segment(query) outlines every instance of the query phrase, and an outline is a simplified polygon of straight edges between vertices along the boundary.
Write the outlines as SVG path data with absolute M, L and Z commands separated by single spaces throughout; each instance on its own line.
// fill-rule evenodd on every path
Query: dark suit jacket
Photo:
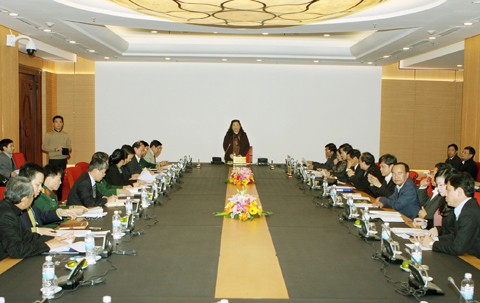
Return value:
M 476 164 L 473 159 L 474 158 L 472 158 L 462 163 L 464 164 L 460 167 L 460 171 L 463 171 L 468 173 L 472 176 L 474 180 L 476 180 L 478 171 L 478 168 Z
M 420 209 L 420 204 L 417 196 L 415 184 L 411 178 L 407 178 L 406 182 L 404 184 L 400 190 L 395 189 L 395 191 L 391 196 L 387 197 L 380 197 L 380 201 L 385 207 L 394 209 L 406 216 L 413 219 L 417 216 Z
M 362 168 L 361 170 L 359 163 L 356 168 L 352 167 L 351 166 L 352 171 L 354 168 L 354 175 L 350 177 L 348 177 L 348 182 L 352 185 L 356 187 L 358 189 L 362 189 L 358 186 L 363 184 L 363 181 L 361 180 L 365 173 L 365 172 Z
M 385 179 L 383 179 L 381 187 L 379 188 L 375 186 L 371 186 L 369 187 L 370 191 L 371 192 L 373 197 L 388 197 L 392 195 L 395 191 L 396 185 L 394 184 L 392 179 L 387 183 Z
M 122 169 L 121 171 L 123 171 L 121 173 L 116 164 L 111 164 L 107 170 L 105 178 L 108 184 L 120 186 L 131 185 L 135 182 L 128 179 L 127 176 Z
M 321 168 L 325 169 L 330 170 L 332 169 L 334 164 L 334 160 L 336 157 L 336 153 L 334 153 L 330 158 L 329 157 L 325 163 L 313 162 L 312 162 L 314 171 L 315 170 Z
M 224 158 L 225 162 L 232 161 L 234 160 L 230 158 L 230 156 L 233 152 L 233 135 L 227 132 L 227 133 L 224 138 L 223 144 L 223 148 L 225 152 Z M 246 133 L 244 133 L 239 136 L 240 153 L 244 158 L 247 154 L 250 147 L 250 145 L 248 137 Z
M 348 176 L 346 172 L 347 165 L 347 161 L 344 160 L 339 162 L 332 168 L 332 170 L 331 174 L 336 177 L 339 181 L 344 182 L 349 182 L 349 180 Z
M 33 225 L 28 214 L 28 210 L 24 210 L 20 216 L 23 226 L 27 229 L 31 229 L 32 227 L 40 227 L 56 222 L 62 221 L 62 218 L 57 216 L 56 210 L 52 210 L 44 211 L 40 209 L 33 204 L 32 205 L 32 210 L 34 214 L 35 220 L 35 226 Z
M 135 155 L 129 163 L 127 163 L 126 167 L 130 175 L 129 179 L 133 174 L 140 174 L 142 171 L 142 169 L 140 165 L 138 160 L 137 159 Z
M 368 180 L 368 175 L 372 175 L 378 179 L 383 185 L 384 179 L 382 175 L 378 166 L 372 163 L 364 173 L 359 179 L 359 183 L 356 186 L 356 188 L 361 190 L 372 196 L 376 196 L 372 190 L 372 186 L 370 186 L 370 184 Z
M 40 236 L 39 234 L 33 233 L 29 230 L 24 228 L 20 220 L 21 210 L 9 201 L 0 201 L 0 260 L 1 260 L 7 257 L 18 258 L 23 258 L 40 254 L 49 251 L 49 247 L 44 243 L 53 238 L 48 236 Z
M 69 194 L 67 201 L 67 205 L 82 205 L 86 207 L 102 206 L 108 201 L 102 196 L 97 187 L 95 198 L 93 193 L 93 189 L 90 178 L 88 172 L 83 174 L 77 179 L 72 188 Z
M 461 255 L 468 253 L 477 257 L 480 258 L 480 207 L 475 199 L 472 198 L 466 202 L 458 219 L 453 222 L 453 232 L 447 233 L 439 237 L 439 241 L 435 242 L 432 249 L 435 251 L 446 253 L 452 255 Z
M 427 213 L 425 219 L 430 220 L 428 221 L 433 220 L 435 212 L 437 211 L 441 202 L 444 197 L 443 197 L 439 194 L 432 198 L 428 196 L 427 189 L 428 188 L 423 188 L 425 189 L 418 189 L 417 192 L 418 198 L 421 206 L 424 207 Z
M 0 152 L 0 175 L 1 175 L 6 178 L 10 178 L 11 174 L 12 171 L 16 170 L 16 167 L 14 161 L 12 165 L 12 159 L 5 154 L 4 152 Z
M 458 170 L 460 170 L 460 168 L 462 165 L 462 161 L 458 155 L 455 155 L 452 159 L 448 158 L 446 159 L 445 163 L 449 164 L 454 168 Z

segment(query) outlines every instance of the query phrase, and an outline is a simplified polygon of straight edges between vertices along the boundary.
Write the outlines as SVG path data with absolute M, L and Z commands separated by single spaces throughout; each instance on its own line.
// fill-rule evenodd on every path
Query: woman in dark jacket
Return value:
M 224 138 L 223 147 L 225 154 L 224 158 L 226 162 L 233 161 L 233 157 L 240 155 L 244 157 L 247 155 L 250 145 L 247 135 L 244 131 L 239 120 L 232 120 L 229 128 Z

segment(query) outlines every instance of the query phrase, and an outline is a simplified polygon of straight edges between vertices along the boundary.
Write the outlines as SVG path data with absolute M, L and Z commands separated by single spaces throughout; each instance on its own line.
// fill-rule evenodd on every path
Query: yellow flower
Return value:
M 258 209 L 258 215 L 261 216 L 263 212 L 263 210 L 260 206 Z
M 241 221 L 245 221 L 249 218 L 248 217 L 247 213 L 242 213 L 239 217 Z
M 258 212 L 258 208 L 254 206 L 252 206 L 251 208 L 250 206 L 249 213 L 252 215 L 256 215 Z
M 251 202 L 251 205 L 255 207 L 257 206 L 257 204 L 256 200 L 255 200 Z

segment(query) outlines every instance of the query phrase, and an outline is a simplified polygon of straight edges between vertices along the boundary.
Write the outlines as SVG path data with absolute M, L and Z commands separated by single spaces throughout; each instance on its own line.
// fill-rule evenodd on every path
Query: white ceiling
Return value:
M 0 4 L 0 24 L 31 37 L 37 41 L 38 55 L 53 60 L 75 60 L 75 54 L 96 61 L 150 61 L 211 62 L 301 64 L 369 65 L 384 65 L 400 61 L 403 68 L 426 68 L 459 69 L 463 62 L 463 39 L 480 34 L 480 0 L 389 0 L 378 6 L 351 16 L 316 24 L 281 28 L 253 29 L 223 28 L 175 23 L 130 11 L 107 0 L 2 0 Z M 463 25 L 469 21 L 473 25 Z M 17 17 L 8 14 L 17 13 Z M 43 32 L 48 28 L 52 32 Z

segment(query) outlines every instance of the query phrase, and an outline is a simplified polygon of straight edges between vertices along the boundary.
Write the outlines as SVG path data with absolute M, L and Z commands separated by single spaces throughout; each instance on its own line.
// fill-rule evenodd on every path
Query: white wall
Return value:
M 174 161 L 185 155 L 191 155 L 195 162 L 198 158 L 203 162 L 210 161 L 212 156 L 223 156 L 223 138 L 231 120 L 240 119 L 254 150 L 254 158 L 265 157 L 276 162 L 283 162 L 287 154 L 300 158 L 324 160 L 323 150 L 326 143 L 333 142 L 339 145 L 347 141 L 362 151 L 369 151 L 378 157 L 380 130 L 381 82 L 381 67 L 362 67 L 252 64 L 202 63 L 101 62 L 96 64 L 96 149 L 110 153 L 124 143 L 132 144 L 136 140 L 142 139 L 149 142 L 153 139 L 159 139 L 164 146 L 160 159 Z

